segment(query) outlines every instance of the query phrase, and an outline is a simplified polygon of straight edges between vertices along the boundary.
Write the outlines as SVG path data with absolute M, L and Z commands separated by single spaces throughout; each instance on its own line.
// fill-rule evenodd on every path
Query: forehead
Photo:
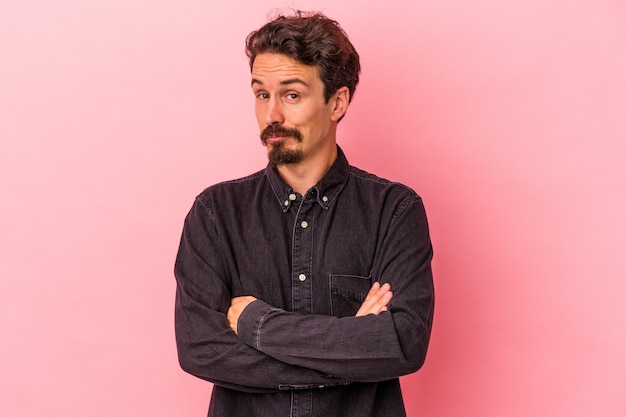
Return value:
M 318 70 L 316 66 L 304 64 L 286 55 L 274 53 L 263 53 L 256 56 L 252 68 L 251 75 L 253 84 L 258 83 L 263 84 L 268 83 L 273 81 L 298 80 L 309 85 L 317 81 L 321 82 Z

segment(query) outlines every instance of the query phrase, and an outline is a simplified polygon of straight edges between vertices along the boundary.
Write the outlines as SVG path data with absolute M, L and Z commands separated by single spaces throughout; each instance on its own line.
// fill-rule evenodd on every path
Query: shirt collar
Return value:
M 320 181 L 307 192 L 313 193 L 317 201 L 324 210 L 328 209 L 334 202 L 347 182 L 350 166 L 341 148 L 337 145 L 337 158 L 328 171 Z M 287 184 L 281 178 L 275 166 L 269 163 L 265 169 L 265 173 L 269 181 L 270 185 L 283 212 L 287 212 L 292 204 L 297 198 L 296 192 Z

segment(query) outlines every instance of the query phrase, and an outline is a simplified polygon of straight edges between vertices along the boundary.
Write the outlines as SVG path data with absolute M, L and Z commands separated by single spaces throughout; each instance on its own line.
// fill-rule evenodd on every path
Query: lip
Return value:
M 273 137 L 268 137 L 267 140 L 268 143 L 273 143 L 281 141 L 286 139 L 288 137 L 280 136 L 275 136 Z

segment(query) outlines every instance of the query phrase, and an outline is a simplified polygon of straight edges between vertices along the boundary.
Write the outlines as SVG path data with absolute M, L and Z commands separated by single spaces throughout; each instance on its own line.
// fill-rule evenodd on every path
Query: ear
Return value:
M 331 117 L 331 121 L 339 121 L 345 114 L 348 108 L 350 100 L 350 93 L 348 87 L 344 86 L 337 90 L 331 99 L 332 110 Z

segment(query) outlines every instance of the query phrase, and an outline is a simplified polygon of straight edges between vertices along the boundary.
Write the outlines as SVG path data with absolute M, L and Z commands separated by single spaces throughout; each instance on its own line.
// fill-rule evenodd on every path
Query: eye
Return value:
M 297 93 L 290 93 L 286 95 L 287 99 L 291 101 L 295 101 L 299 99 L 300 97 L 301 96 Z
M 269 98 L 269 94 L 265 92 L 260 92 L 256 94 L 256 97 L 263 100 L 267 100 Z

